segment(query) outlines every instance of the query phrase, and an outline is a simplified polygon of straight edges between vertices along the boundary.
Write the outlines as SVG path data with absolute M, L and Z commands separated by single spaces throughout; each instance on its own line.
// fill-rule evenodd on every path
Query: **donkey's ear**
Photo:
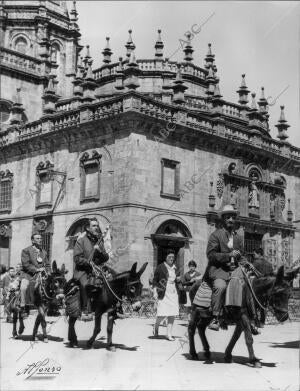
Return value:
M 54 260 L 52 263 L 52 269 L 53 273 L 57 273 L 58 270 L 56 261 Z
M 279 284 L 282 283 L 284 276 L 284 266 L 282 266 L 278 269 L 276 277 L 276 281 L 275 284 Z
M 65 268 L 65 264 L 63 263 L 60 270 L 62 274 L 65 274 L 66 272 Z
M 137 263 L 136 261 L 132 266 L 131 271 L 130 269 L 130 274 L 133 275 L 137 274 L 136 273 Z
M 137 277 L 140 277 L 142 275 L 146 268 L 148 264 L 148 262 L 144 263 L 143 265 L 137 273 Z

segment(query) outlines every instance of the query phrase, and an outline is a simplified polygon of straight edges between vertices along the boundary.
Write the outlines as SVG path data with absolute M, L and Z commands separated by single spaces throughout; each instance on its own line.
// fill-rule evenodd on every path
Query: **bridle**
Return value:
M 37 280 L 37 282 L 41 295 L 45 297 L 48 301 L 52 301 L 56 296 L 56 292 L 52 297 L 47 294 L 46 290 L 45 285 L 43 282 L 42 272 L 39 272 Z M 59 277 L 54 277 L 52 278 L 56 281 L 64 279 L 64 277 L 58 276 Z M 51 274 L 46 273 L 46 277 L 45 280 L 51 276 Z
M 90 264 L 96 277 L 100 277 L 103 278 L 104 281 L 106 286 L 110 292 L 119 302 L 124 303 L 127 301 L 121 298 L 120 298 L 112 288 L 106 276 L 101 267 L 97 266 L 94 262 L 90 262 Z M 133 281 L 127 282 L 126 287 L 127 288 L 140 282 L 138 281 L 140 280 L 135 280 Z
M 285 309 L 281 307 L 276 305 L 274 302 L 274 296 L 279 293 L 284 291 L 286 289 L 282 288 L 278 288 L 276 292 L 275 282 L 276 284 L 276 279 L 275 277 L 271 287 L 268 289 L 268 293 L 266 295 L 267 297 L 266 306 L 263 306 L 257 297 L 255 293 L 247 275 L 243 267 L 242 266 L 242 271 L 244 275 L 246 281 L 250 289 L 254 299 L 259 306 L 266 312 L 269 308 L 273 312 L 274 316 L 276 311 L 279 313 L 283 313 L 283 314 L 279 320 L 279 321 L 285 317 L 289 313 Z

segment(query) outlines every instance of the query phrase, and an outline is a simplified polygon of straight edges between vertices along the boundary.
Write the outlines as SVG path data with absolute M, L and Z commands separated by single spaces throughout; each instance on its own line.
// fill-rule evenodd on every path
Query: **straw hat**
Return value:
M 223 217 L 224 215 L 231 214 L 237 215 L 238 214 L 237 210 L 234 209 L 232 205 L 225 205 L 219 214 L 220 214 L 220 217 Z

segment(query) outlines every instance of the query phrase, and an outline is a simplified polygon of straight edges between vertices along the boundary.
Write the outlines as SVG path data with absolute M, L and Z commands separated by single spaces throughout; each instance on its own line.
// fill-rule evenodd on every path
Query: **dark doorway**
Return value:
M 190 233 L 184 224 L 178 221 L 174 220 L 168 220 L 161 225 L 158 229 L 156 233 L 152 235 L 152 237 L 154 248 L 154 261 L 153 265 L 155 270 L 157 265 L 165 261 L 167 254 L 168 250 L 172 249 L 175 253 L 175 264 L 181 275 L 184 273 L 184 250 L 186 243 L 188 243 L 191 237 Z
M 245 231 L 244 240 L 244 250 L 246 254 L 250 254 L 253 253 L 254 250 L 260 247 L 262 247 L 262 241 L 263 235 L 261 234 L 246 232 Z

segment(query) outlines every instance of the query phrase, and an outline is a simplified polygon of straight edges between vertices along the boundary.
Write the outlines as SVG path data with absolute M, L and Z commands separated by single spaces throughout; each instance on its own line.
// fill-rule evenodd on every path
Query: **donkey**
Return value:
M 277 320 L 282 323 L 288 319 L 288 302 L 291 292 L 291 282 L 295 274 L 298 270 L 291 271 L 284 277 L 284 267 L 280 266 L 276 276 L 262 277 L 254 279 L 252 288 L 259 303 L 266 303 L 273 311 Z M 261 364 L 258 358 L 255 357 L 253 346 L 253 339 L 251 330 L 250 315 L 247 308 L 246 297 L 244 294 L 241 308 L 233 314 L 229 314 L 229 318 L 236 324 L 235 330 L 225 351 L 224 360 L 227 363 L 232 363 L 232 351 L 242 332 L 244 330 L 246 344 L 248 349 L 249 357 L 249 364 L 256 368 L 260 368 Z M 204 351 L 204 356 L 207 360 L 211 360 L 211 356 L 210 347 L 205 334 L 206 329 L 211 320 L 211 312 L 206 308 L 193 305 L 191 319 L 188 328 L 190 355 L 192 359 L 197 360 L 198 356 L 195 349 L 194 335 L 197 327 Z M 191 302 L 196 292 L 191 293 Z
M 141 306 L 138 300 L 142 292 L 142 284 L 139 279 L 146 268 L 147 264 L 146 262 L 137 273 L 137 263 L 134 263 L 130 271 L 123 272 L 115 275 L 113 281 L 108 281 L 104 278 L 103 286 L 95 292 L 92 298 L 92 306 L 95 311 L 95 319 L 93 335 L 91 337 L 87 342 L 87 348 L 91 348 L 97 336 L 101 330 L 101 319 L 103 314 L 107 312 L 108 314 L 107 329 L 107 349 L 111 351 L 115 351 L 115 348 L 112 343 L 112 337 L 114 320 L 116 317 L 116 306 L 122 303 L 124 296 L 132 302 L 134 310 Z M 78 342 L 75 330 L 75 323 L 79 315 L 80 311 L 76 313 L 69 310 L 69 330 L 68 334 L 69 344 L 70 347 L 78 347 Z M 65 290 L 66 302 L 67 303 L 69 296 L 73 294 L 73 298 L 77 295 L 78 300 L 75 306 L 78 310 L 80 306 L 79 287 L 77 281 L 73 279 L 67 282 Z
M 60 269 L 57 268 L 56 261 L 53 260 L 50 274 L 46 274 L 43 272 L 39 272 L 34 286 L 33 295 L 33 303 L 38 309 L 38 314 L 36 318 L 33 330 L 32 339 L 33 341 L 37 341 L 37 333 L 39 325 L 42 325 L 44 343 L 48 341 L 46 330 L 46 322 L 45 317 L 50 306 L 59 299 L 63 299 L 63 288 L 66 281 L 65 276 L 66 272 L 64 263 Z M 20 308 L 20 290 L 16 290 L 11 293 L 9 300 L 8 309 L 13 315 L 13 338 L 18 339 L 23 333 L 25 328 L 23 319 Z M 17 323 L 19 319 L 19 328 L 17 333 Z M 28 290 L 33 288 L 29 285 Z

